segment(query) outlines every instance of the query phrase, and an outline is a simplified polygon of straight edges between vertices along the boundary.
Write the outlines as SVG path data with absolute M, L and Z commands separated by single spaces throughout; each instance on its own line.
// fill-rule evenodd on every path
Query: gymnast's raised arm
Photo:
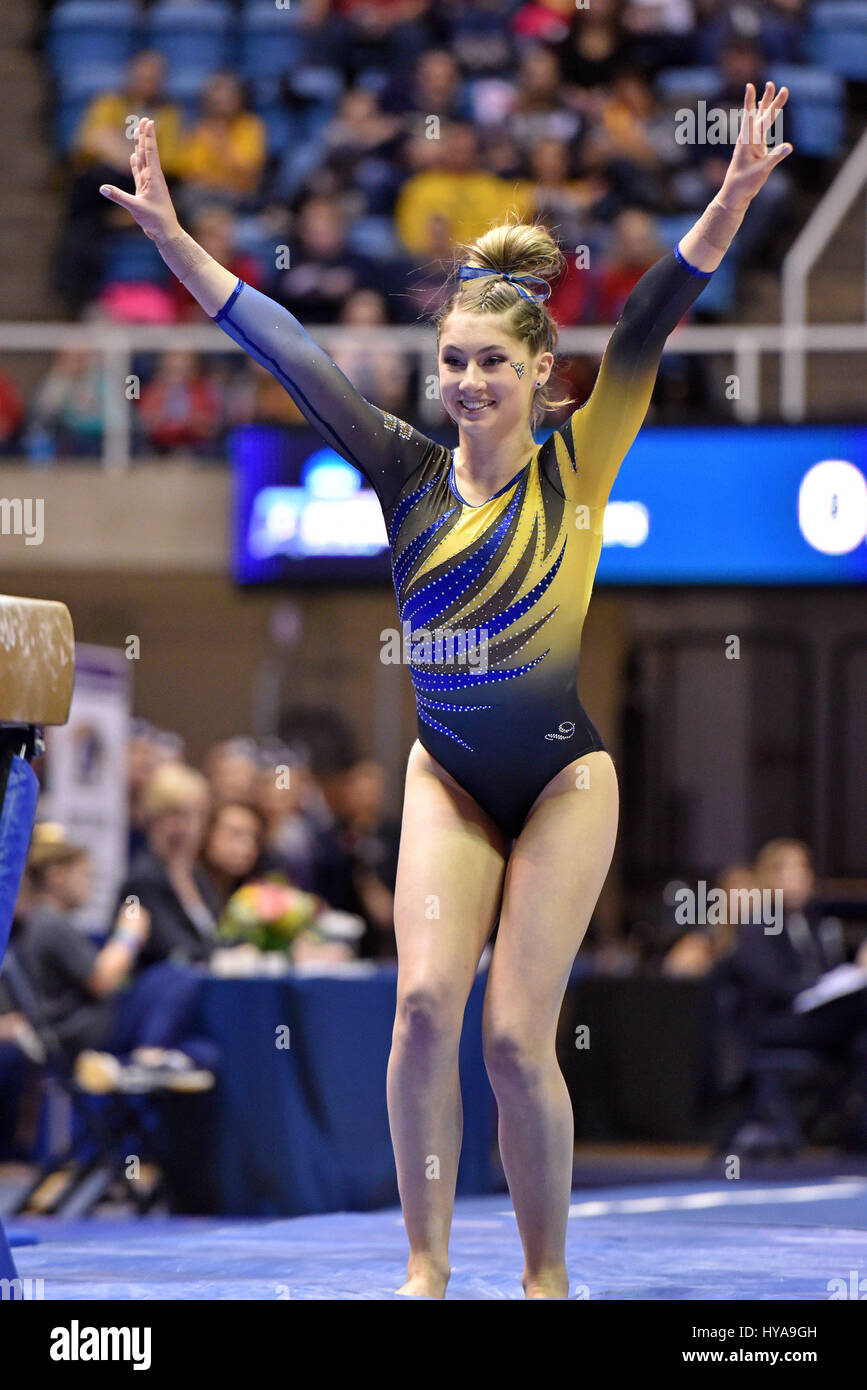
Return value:
M 788 143 L 767 149 L 767 137 L 788 96 L 788 89 L 768 82 L 758 107 L 754 85 L 747 83 L 743 119 L 724 183 L 703 214 L 673 250 L 648 269 L 632 291 L 608 343 L 591 396 L 569 419 L 560 434 L 569 439 L 569 456 L 581 463 L 573 478 L 567 469 L 560 472 L 566 487 L 580 491 L 581 499 L 604 507 L 617 472 L 642 423 L 648 407 L 665 341 L 721 262 L 750 204 L 773 170 L 793 149 Z
M 131 164 L 136 191 L 133 196 L 109 184 L 101 187 L 102 194 L 129 212 L 152 240 L 169 268 L 219 326 L 284 385 L 306 418 L 328 444 L 366 475 L 385 508 L 395 500 L 405 479 L 423 463 L 434 445 L 423 435 L 367 401 L 289 311 L 229 273 L 181 228 L 161 169 L 153 120 L 144 118 L 139 123 Z

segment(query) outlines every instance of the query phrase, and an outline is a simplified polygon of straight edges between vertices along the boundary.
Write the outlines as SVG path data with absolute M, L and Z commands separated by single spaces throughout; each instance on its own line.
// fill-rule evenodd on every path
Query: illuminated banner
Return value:
M 597 583 L 646 585 L 715 584 L 846 584 L 867 582 L 867 426 L 715 426 L 704 428 L 644 428 L 623 464 L 606 511 Z M 388 578 L 389 564 L 385 528 L 376 498 L 358 473 L 309 431 L 247 425 L 233 432 L 229 446 L 235 471 L 234 574 L 244 584 Z

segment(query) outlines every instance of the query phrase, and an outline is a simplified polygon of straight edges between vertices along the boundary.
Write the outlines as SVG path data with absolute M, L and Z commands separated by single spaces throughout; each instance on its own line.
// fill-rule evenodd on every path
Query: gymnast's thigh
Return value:
M 592 751 L 563 769 L 551 780 L 535 802 L 513 846 L 506 875 L 497 938 L 491 961 L 483 1019 L 486 1041 L 537 1038 L 547 1046 L 555 1031 L 569 974 L 610 867 L 615 844 L 619 810 L 617 779 L 613 761 L 606 751 Z
M 416 741 L 408 761 L 395 894 L 395 927 L 398 957 L 398 996 L 405 999 L 409 994 L 431 996 L 462 1013 L 485 945 L 498 914 L 509 842 L 474 801 Z

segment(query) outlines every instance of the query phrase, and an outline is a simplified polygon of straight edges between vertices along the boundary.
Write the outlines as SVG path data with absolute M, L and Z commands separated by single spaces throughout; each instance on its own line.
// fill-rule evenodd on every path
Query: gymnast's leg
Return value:
M 443 1298 L 449 1274 L 448 1248 L 462 1131 L 458 1054 L 463 1015 L 480 956 L 495 922 L 501 893 L 508 842 L 470 797 L 417 742 L 409 756 L 395 897 L 395 925 L 398 954 L 397 1007 L 387 1079 L 389 1117 L 402 1207 L 410 1247 L 407 1280 L 398 1293 Z
M 555 776 L 534 804 L 512 849 L 507 870 L 498 932 L 486 992 L 483 1027 L 486 1066 L 498 1102 L 500 1150 L 526 1258 L 522 1280 L 527 1298 L 568 1296 L 565 1245 L 572 1172 L 574 1128 L 571 1100 L 554 1050 L 558 1020 L 569 973 L 607 874 L 615 843 L 618 815 L 618 793 L 615 767 L 607 752 L 591 752 Z M 576 785 L 576 768 L 587 767 L 589 785 Z

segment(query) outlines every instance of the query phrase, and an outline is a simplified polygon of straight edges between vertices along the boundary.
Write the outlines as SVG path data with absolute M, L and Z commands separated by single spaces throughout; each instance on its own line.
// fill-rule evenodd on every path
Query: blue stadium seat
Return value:
M 278 9 L 271 1 L 248 6 L 240 15 L 240 72 L 243 77 L 256 83 L 279 77 L 303 60 L 305 48 L 303 34 L 297 29 L 297 15 L 290 9 Z
M 862 0 L 826 0 L 820 4 L 814 4 L 811 8 L 806 44 L 807 50 L 816 63 L 848 79 L 867 80 L 867 4 Z
M 170 67 L 166 82 L 166 95 L 169 100 L 181 109 L 185 122 L 194 122 L 199 112 L 200 94 L 211 73 L 198 68 L 193 69 Z
M 57 88 L 64 99 L 89 99 L 102 93 L 120 90 L 124 84 L 126 64 L 117 62 L 89 62 L 62 68 L 57 78 Z
M 137 45 L 138 8 L 132 0 L 63 0 L 52 13 L 49 23 L 47 42 L 47 54 L 55 76 L 86 63 L 126 63 Z
M 725 257 L 704 288 L 696 305 L 697 311 L 725 317 L 733 312 L 735 304 L 735 292 L 738 265 L 737 244 L 736 238 Z M 697 219 L 697 214 L 687 213 L 656 218 L 657 231 L 663 246 L 671 248 L 689 231 Z
M 149 13 L 143 31 L 143 44 L 162 53 L 170 66 L 177 71 L 186 70 L 207 74 L 233 65 L 233 12 L 224 0 L 162 0 Z
M 654 84 L 657 96 L 663 101 L 669 101 L 680 98 L 697 100 L 703 98 L 709 100 L 716 96 L 722 85 L 722 76 L 716 68 L 707 66 L 665 68 L 657 73 Z
M 845 87 L 842 79 L 835 73 L 816 66 L 787 64 L 772 67 L 767 75 L 779 87 L 786 85 L 789 89 L 790 97 L 782 116 L 786 138 L 790 138 L 796 153 L 802 156 L 821 158 L 833 158 L 841 151 L 845 135 Z
M 149 239 L 133 233 L 120 232 L 110 240 L 103 275 L 103 284 L 147 282 L 162 286 L 166 280 L 165 266 L 154 245 Z
M 65 154 L 70 151 L 75 134 L 81 119 L 89 103 L 90 98 L 82 96 L 71 97 L 63 94 L 56 104 L 54 119 L 55 140 L 61 152 Z
M 265 123 L 268 155 L 275 155 L 283 154 L 293 133 L 293 125 L 292 118 L 283 106 L 274 104 L 257 106 L 257 113 Z

